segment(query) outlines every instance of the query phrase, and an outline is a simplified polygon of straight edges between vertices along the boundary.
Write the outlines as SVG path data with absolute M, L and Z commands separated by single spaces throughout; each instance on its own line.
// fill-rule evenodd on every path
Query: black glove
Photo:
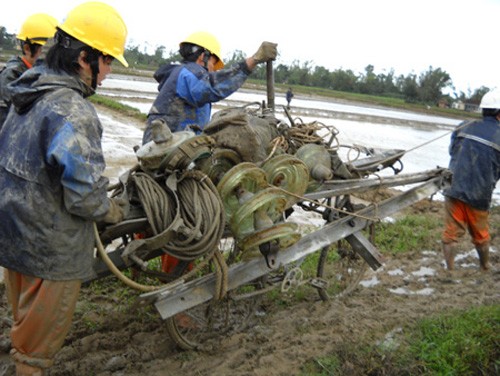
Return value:
M 108 201 L 110 202 L 110 206 L 108 211 L 104 217 L 103 221 L 108 224 L 115 224 L 122 221 L 126 215 L 128 211 L 129 207 L 129 203 L 127 200 L 120 198 L 112 198 Z
M 277 55 L 277 44 L 275 43 L 268 42 L 264 41 L 261 45 L 257 51 L 253 56 L 253 58 L 257 64 L 272 60 L 275 60 Z

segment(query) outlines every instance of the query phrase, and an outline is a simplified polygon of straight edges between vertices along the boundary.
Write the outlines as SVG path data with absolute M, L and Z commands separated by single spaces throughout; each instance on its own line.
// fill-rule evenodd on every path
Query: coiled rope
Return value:
M 185 171 L 178 180 L 172 175 L 166 179 L 166 189 L 159 184 L 156 180 L 146 173 L 138 172 L 130 176 L 130 181 L 136 187 L 139 199 L 145 212 L 152 231 L 156 235 L 168 229 L 179 214 L 182 219 L 183 225 L 176 230 L 177 235 L 161 249 L 166 253 L 182 260 L 191 261 L 204 257 L 192 270 L 182 276 L 182 281 L 176 280 L 165 285 L 157 286 L 142 285 L 125 276 L 114 264 L 107 254 L 100 240 L 96 225 L 94 225 L 97 248 L 101 257 L 113 273 L 128 286 L 141 291 L 153 291 L 177 284 L 190 278 L 200 272 L 209 262 L 213 262 L 216 278 L 216 289 L 214 293 L 214 299 L 221 299 L 226 295 L 228 285 L 227 266 L 218 246 L 223 234 L 225 225 L 225 214 L 222 201 L 215 186 L 207 176 L 200 171 Z

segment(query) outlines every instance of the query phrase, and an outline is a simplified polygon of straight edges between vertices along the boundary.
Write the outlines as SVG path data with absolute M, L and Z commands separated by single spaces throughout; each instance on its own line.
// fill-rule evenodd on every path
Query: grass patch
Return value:
M 437 375 L 488 375 L 499 374 L 500 370 L 500 319 L 500 305 L 484 306 L 473 308 L 465 312 L 457 312 L 423 320 L 419 322 L 415 332 L 409 337 L 410 343 L 409 354 L 422 363 L 423 373 Z
M 147 115 L 142 113 L 139 109 L 123 104 L 117 101 L 101 95 L 96 94 L 88 98 L 93 104 L 99 105 L 103 106 L 127 116 L 129 116 L 141 121 L 146 121 Z
M 308 360 L 301 366 L 301 376 L 323 376 L 351 374 L 360 375 L 410 375 L 449 376 L 498 375 L 500 371 L 500 346 L 498 334 L 500 330 L 500 305 L 473 307 L 466 311 L 457 311 L 420 320 L 414 326 L 405 329 L 406 334 L 396 336 L 397 346 L 384 347 L 377 343 L 373 344 L 372 333 L 367 332 L 365 336 L 346 340 L 335 353 L 329 355 Z
M 300 376 L 326 376 L 341 375 L 341 362 L 335 354 L 331 356 L 315 358 L 304 364 L 301 371 Z
M 410 251 L 432 249 L 436 247 L 436 243 L 440 240 L 442 228 L 442 219 L 435 216 L 431 216 L 410 214 L 392 223 L 386 222 L 377 223 L 375 227 L 375 244 L 381 252 L 396 254 Z

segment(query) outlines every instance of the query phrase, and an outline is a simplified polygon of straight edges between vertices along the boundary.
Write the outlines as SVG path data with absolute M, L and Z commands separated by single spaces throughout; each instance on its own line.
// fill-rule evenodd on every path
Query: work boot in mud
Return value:
M 31 366 L 20 362 L 15 362 L 16 368 L 16 376 L 42 376 L 45 374 L 43 369 L 38 367 Z
M 476 250 L 478 254 L 480 263 L 480 267 L 482 271 L 487 271 L 490 269 L 489 260 L 489 243 L 485 243 L 480 245 L 476 245 Z
M 455 247 L 450 243 L 447 244 L 443 243 L 442 246 L 443 253 L 446 264 L 448 270 L 454 270 L 454 267 Z

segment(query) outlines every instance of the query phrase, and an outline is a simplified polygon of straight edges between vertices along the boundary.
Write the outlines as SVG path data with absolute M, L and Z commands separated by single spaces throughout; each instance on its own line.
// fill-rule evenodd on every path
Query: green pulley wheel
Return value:
M 279 241 L 279 249 L 284 249 L 289 247 L 296 243 L 301 237 L 300 233 L 297 232 L 298 226 L 296 223 L 284 222 L 269 228 L 255 232 L 256 233 L 251 234 L 242 240 L 239 244 L 242 251 L 242 258 L 245 259 L 261 256 L 259 249 L 259 245 L 275 240 Z
M 212 154 L 206 158 L 201 159 L 196 162 L 196 168 L 204 172 L 212 181 L 216 186 L 226 173 L 232 168 L 242 162 L 241 157 L 236 151 L 229 149 L 219 148 L 214 150 Z
M 268 185 L 265 172 L 254 164 L 249 162 L 243 162 L 233 167 L 225 174 L 217 185 L 217 188 L 222 199 L 226 213 L 226 218 L 229 221 L 235 211 L 236 212 L 242 204 L 242 192 L 251 195 L 267 187 Z
M 239 239 L 255 231 L 259 230 L 257 222 L 259 219 L 258 214 L 262 214 L 264 217 L 271 225 L 283 217 L 283 213 L 286 207 L 287 197 L 282 191 L 276 188 L 266 188 L 251 196 L 252 197 L 240 205 L 236 212 L 234 212 L 229 224 L 230 227 L 237 239 Z M 256 212 L 261 211 L 261 213 Z
M 297 196 L 301 196 L 306 192 L 309 182 L 309 170 L 306 164 L 299 159 L 289 154 L 284 154 L 271 158 L 262 165 L 262 169 L 266 172 L 268 183 L 292 193 Z M 287 208 L 296 203 L 300 199 L 290 194 L 287 204 Z

